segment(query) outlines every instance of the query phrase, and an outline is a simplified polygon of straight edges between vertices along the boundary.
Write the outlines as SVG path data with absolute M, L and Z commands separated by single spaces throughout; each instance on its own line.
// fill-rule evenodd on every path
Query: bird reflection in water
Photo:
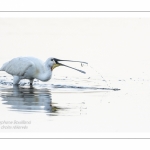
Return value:
M 16 85 L 15 85 L 11 88 L 9 88 L 1 89 L 1 95 L 3 103 L 4 104 L 10 106 L 10 109 L 13 110 L 24 112 L 44 112 L 50 114 L 56 114 L 56 113 L 60 108 L 53 106 L 52 101 L 51 94 L 50 90 L 46 89 L 37 89 L 30 86 L 30 88 L 19 87 Z

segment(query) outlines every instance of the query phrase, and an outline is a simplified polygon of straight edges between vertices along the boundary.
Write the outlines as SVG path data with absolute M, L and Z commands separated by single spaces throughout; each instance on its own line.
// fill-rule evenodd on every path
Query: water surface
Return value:
M 102 79 L 94 78 L 64 77 L 58 77 L 54 76 L 49 82 L 41 82 L 35 79 L 33 86 L 30 86 L 28 80 L 23 80 L 19 86 L 12 86 L 12 77 L 8 75 L 2 75 L 0 78 L 0 131 L 3 132 L 50 132 L 76 132 L 116 132 L 149 132 L 150 120 L 149 122 L 150 111 L 149 107 L 150 105 L 149 96 L 150 98 L 149 89 L 150 87 L 149 80 L 137 79 L 113 79 L 109 80 L 110 86 Z

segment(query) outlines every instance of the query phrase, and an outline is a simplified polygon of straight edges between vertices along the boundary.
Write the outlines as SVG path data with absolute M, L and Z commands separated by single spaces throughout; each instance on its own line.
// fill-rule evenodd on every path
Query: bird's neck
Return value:
M 42 72 L 38 75 L 38 79 L 42 81 L 47 81 L 51 79 L 52 72 L 51 71 L 50 67 L 45 63 L 44 67 L 44 71 Z

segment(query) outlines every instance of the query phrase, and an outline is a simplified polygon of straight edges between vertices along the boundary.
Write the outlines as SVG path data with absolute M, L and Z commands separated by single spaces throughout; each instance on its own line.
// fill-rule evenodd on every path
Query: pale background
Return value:
M 150 62 L 149 57 L 149 52 L 150 46 L 149 42 L 150 36 L 150 19 L 148 18 L 90 18 L 55 18 L 0 18 L 0 47 L 1 53 L 0 57 L 1 59 L 0 64 L 14 57 L 23 56 L 34 56 L 44 60 L 48 57 L 54 57 L 62 59 L 82 60 L 88 62 L 90 66 L 94 67 L 97 70 L 105 77 L 130 78 L 143 78 L 148 79 L 150 75 L 149 66 Z M 75 71 L 71 71 L 65 68 L 61 68 L 55 71 L 56 75 L 57 72 L 65 74 L 67 70 L 67 72 L 71 74 L 77 73 Z
M 71 2 L 67 0 L 64 4 L 64 0 L 63 1 L 53 1 L 52 5 L 49 5 L 50 1 L 44 0 L 46 1 L 42 1 L 42 5 L 40 0 L 24 1 L 24 4 L 23 2 L 19 0 L 15 0 L 16 4 L 15 5 L 14 1 L 7 0 L 0 3 L 1 10 L 34 10 L 40 10 L 42 6 L 42 11 L 43 10 L 50 9 L 59 10 L 63 8 L 63 10 L 67 10 L 68 8 L 71 10 L 81 10 L 85 9 L 86 10 L 97 10 L 127 10 L 125 11 L 133 10 L 137 11 L 138 10 L 149 10 L 149 1 L 145 0 L 146 1 L 135 1 L 137 2 L 131 0 L 129 1 L 121 1 L 121 2 L 117 0 L 113 1 L 108 0 L 102 1 L 101 5 L 96 5 L 100 3 L 100 2 L 101 1 L 97 0 L 90 2 L 86 0 L 79 1 L 75 3 L 68 3 L 68 2 Z M 99 140 L 100 139 L 94 140 L 90 140 L 90 142 L 87 142 L 87 140 L 73 140 L 73 139 L 69 141 L 69 142 L 77 148 L 83 146 L 81 147 L 88 148 L 89 146 L 102 147 L 105 149 L 110 148 L 115 146 L 116 149 L 120 149 L 120 145 L 123 145 L 122 149 L 126 149 L 130 146 L 135 148 L 136 147 L 147 148 L 149 144 L 149 140 L 139 140 L 138 138 L 138 141 L 134 139 L 130 140 L 116 140 L 112 139 L 108 140 L 103 139 Z M 63 147 L 70 149 L 70 144 L 68 146 L 68 141 L 68 140 L 64 140 L 60 139 L 61 140 L 55 140 L 55 139 L 51 142 L 50 146 L 55 148 L 55 149 L 59 147 L 59 149 Z M 49 141 L 47 140 L 43 140 L 39 142 L 37 147 L 37 140 L 33 139 L 29 141 L 31 146 L 32 145 L 37 148 L 40 148 L 40 146 L 49 146 Z M 5 140 L 1 143 L 1 147 L 7 147 L 11 148 L 13 144 L 15 147 L 18 143 L 18 140 L 13 140 L 9 139 L 11 140 Z M 149 13 L 123 13 L 118 13 L 116 14 L 122 16 L 120 17 L 129 15 L 130 16 L 134 15 L 139 16 L 142 14 L 145 16 Z M 99 13 L 103 16 L 107 15 L 109 13 Z M 27 142 L 27 141 L 19 140 L 20 143 L 22 141 L 22 143 Z M 92 13 L 88 13 L 87 17 L 88 16 L 91 16 Z M 98 13 L 94 13 L 94 16 L 97 16 Z M 78 15 L 83 16 L 83 12 Z M 108 16 L 111 16 L 115 13 L 110 13 L 112 14 Z M 71 18 L 74 14 L 70 14 Z M 74 142 L 78 143 L 75 146 L 74 143 Z M 60 16 L 63 13 L 59 13 Z M 39 13 L 38 16 L 42 16 Z M 20 147 L 16 147 L 16 148 L 20 149 Z M 138 136 L 134 136 L 132 137 L 136 137 Z M 61 5 L 59 5 L 60 3 L 61 2 Z M 11 144 L 7 144 L 10 143 L 11 141 Z

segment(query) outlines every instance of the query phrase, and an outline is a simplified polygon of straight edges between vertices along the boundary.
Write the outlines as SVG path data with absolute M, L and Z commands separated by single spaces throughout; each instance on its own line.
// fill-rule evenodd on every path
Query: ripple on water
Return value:
M 31 112 L 35 111 L 42 112 L 52 113 L 57 111 L 57 110 L 56 106 L 54 109 L 53 106 L 50 104 L 52 103 L 51 98 L 51 94 L 50 90 L 46 89 L 42 89 L 28 88 L 24 88 L 17 86 L 12 86 L 14 87 L 1 88 L 0 93 L 1 91 L 2 103 L 5 105 L 10 106 L 11 111 L 12 110 L 15 110 L 25 112 Z
M 110 86 L 106 85 L 106 81 L 101 80 L 101 82 L 98 82 L 100 81 L 95 79 L 79 78 L 68 78 L 64 77 L 62 78 L 54 78 L 52 79 L 48 82 L 41 82 L 37 80 L 34 80 L 33 85 L 34 87 L 39 88 L 46 88 L 55 91 L 60 90 L 66 92 L 97 92 L 105 90 L 111 90 L 116 91 L 120 89 L 116 88 L 111 88 Z M 12 80 L 6 77 L 0 80 L 0 85 L 3 89 L 4 88 L 8 86 L 13 86 Z M 23 87 L 29 87 L 29 80 L 23 80 L 20 82 L 20 86 Z
M 95 82 L 93 85 L 93 81 L 86 79 L 82 79 L 82 80 L 78 78 L 71 79 L 67 78 L 55 78 L 51 80 L 48 82 L 41 82 L 37 80 L 35 80 L 33 86 L 30 86 L 28 80 L 23 80 L 21 81 L 19 86 L 13 86 L 12 82 L 12 78 L 5 76 L 7 77 L 0 78 L 0 93 L 2 105 L 6 106 L 8 111 L 15 111 L 23 113 L 46 113 L 47 115 L 56 116 L 61 114 L 62 115 L 76 115 L 87 114 L 85 113 L 86 107 L 86 103 L 83 98 L 83 100 L 79 100 L 79 98 L 75 101 L 71 99 L 68 99 L 68 94 L 71 93 L 76 93 L 95 92 L 110 91 L 115 90 L 119 90 L 117 89 L 109 88 L 105 87 L 104 88 L 102 84 L 100 87 L 98 83 L 95 87 Z M 69 93 L 64 95 L 63 96 L 63 101 L 61 95 L 58 93 Z M 52 92 L 55 98 L 52 102 Z

